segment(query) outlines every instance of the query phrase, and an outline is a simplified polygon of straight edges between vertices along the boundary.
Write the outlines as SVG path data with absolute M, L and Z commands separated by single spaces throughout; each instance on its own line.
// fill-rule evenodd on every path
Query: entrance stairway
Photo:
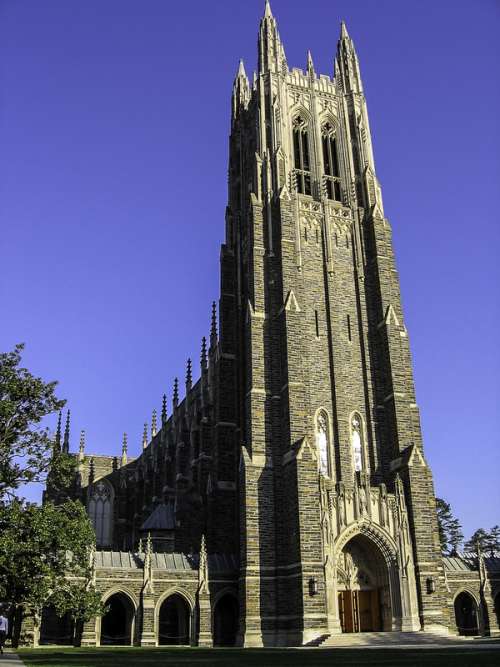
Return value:
M 456 643 L 464 640 L 464 637 L 454 636 L 447 636 L 425 632 L 376 632 L 354 633 L 347 633 L 331 635 L 325 635 L 310 643 L 309 646 L 317 646 L 326 648 L 333 647 L 380 646 L 397 646 L 439 644 L 447 644 Z

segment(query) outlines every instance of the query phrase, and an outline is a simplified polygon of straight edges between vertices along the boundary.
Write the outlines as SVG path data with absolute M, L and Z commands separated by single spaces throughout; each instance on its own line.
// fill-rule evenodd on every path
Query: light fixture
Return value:
M 427 589 L 427 593 L 430 594 L 434 593 L 436 589 L 435 582 L 434 578 L 430 577 L 428 577 L 426 581 Z
M 315 596 L 318 592 L 318 586 L 317 579 L 313 577 L 309 579 L 309 588 L 310 596 Z

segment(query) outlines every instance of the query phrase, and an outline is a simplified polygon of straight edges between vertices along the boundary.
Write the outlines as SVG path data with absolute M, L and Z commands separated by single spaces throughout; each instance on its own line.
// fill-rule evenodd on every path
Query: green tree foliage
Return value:
M 68 491 L 75 480 L 76 458 L 54 447 L 48 428 L 41 426 L 45 417 L 62 408 L 65 402 L 55 396 L 56 382 L 45 382 L 20 366 L 23 345 L 17 345 L 14 351 L 0 354 L 0 597 L 25 614 L 30 614 L 39 622 L 44 605 L 52 604 L 61 617 L 68 611 L 74 620 L 81 623 L 103 612 L 103 606 L 93 586 L 92 557 L 95 541 L 94 531 L 82 503 L 68 499 Z M 23 484 L 46 479 L 51 498 L 57 498 L 57 504 L 47 501 L 41 505 L 27 503 L 16 495 Z
M 92 556 L 95 534 L 84 508 L 79 501 L 67 501 L 58 505 L 48 502 L 42 505 L 28 504 L 16 499 L 12 503 L 0 505 L 0 595 L 14 605 L 22 607 L 24 612 L 40 618 L 43 607 L 49 603 L 54 605 L 61 616 L 68 611 L 75 620 L 87 620 L 94 615 L 102 612 L 102 604 L 92 585 Z
M 64 406 L 65 402 L 55 396 L 56 382 L 46 382 L 32 375 L 27 369 L 20 367 L 21 355 L 24 345 L 18 344 L 12 352 L 0 353 L 0 501 L 11 498 L 20 485 L 34 481 L 42 481 L 49 467 L 52 444 L 48 428 L 40 426 L 43 419 Z
M 459 547 L 463 540 L 463 534 L 461 525 L 459 521 L 453 514 L 451 505 L 441 498 L 436 498 L 436 503 L 438 524 L 441 547 L 443 555 L 455 555 L 458 551 Z
M 476 552 L 479 548 L 483 553 L 492 554 L 496 552 L 500 552 L 500 526 L 494 525 L 489 532 L 482 528 L 477 529 L 465 544 L 465 551 Z

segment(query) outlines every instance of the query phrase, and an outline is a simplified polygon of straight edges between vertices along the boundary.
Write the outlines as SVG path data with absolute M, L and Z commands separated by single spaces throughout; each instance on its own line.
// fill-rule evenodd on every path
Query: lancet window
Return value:
M 337 140 L 334 128 L 328 121 L 322 128 L 322 146 L 323 154 L 324 180 L 327 198 L 337 201 L 342 201 L 341 192 L 341 188 Z
M 113 500 L 113 490 L 109 482 L 105 480 L 98 480 L 91 488 L 88 503 L 88 513 L 96 534 L 96 542 L 97 546 L 110 546 L 112 534 Z
M 310 159 L 308 133 L 306 121 L 299 115 L 293 120 L 293 136 L 294 158 L 295 171 L 296 177 L 297 191 L 302 194 L 311 195 L 311 182 Z
M 358 472 L 363 471 L 365 466 L 364 463 L 365 456 L 364 447 L 364 442 L 362 418 L 358 413 L 353 413 L 351 420 L 351 441 L 354 471 Z
M 330 445 L 329 422 L 327 413 L 322 409 L 317 415 L 316 424 L 316 435 L 319 467 L 319 469 L 322 474 L 326 476 L 331 476 Z

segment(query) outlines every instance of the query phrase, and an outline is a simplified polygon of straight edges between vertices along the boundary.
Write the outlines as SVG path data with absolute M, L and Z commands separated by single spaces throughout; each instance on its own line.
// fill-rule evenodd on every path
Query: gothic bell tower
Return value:
M 384 214 L 380 185 L 376 177 L 367 109 L 355 47 L 342 22 L 333 77 L 317 74 L 309 52 L 305 71 L 289 68 L 274 16 L 267 1 L 258 39 L 258 70 L 249 82 L 242 62 L 233 85 L 229 165 L 229 199 L 226 218 L 226 238 L 221 257 L 220 356 L 233 371 L 231 397 L 239 442 L 240 640 L 243 645 L 301 644 L 324 634 L 357 631 L 434 630 L 447 626 L 444 584 L 438 537 L 432 477 L 423 452 L 407 332 L 403 319 L 389 224 Z

